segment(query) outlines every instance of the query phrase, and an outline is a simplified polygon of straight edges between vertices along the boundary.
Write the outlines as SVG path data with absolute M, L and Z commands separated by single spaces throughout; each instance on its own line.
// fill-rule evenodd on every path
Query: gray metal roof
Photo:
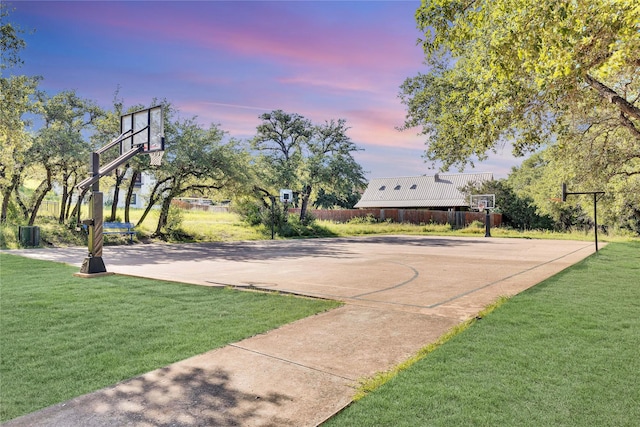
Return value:
M 360 200 L 354 207 L 359 208 L 407 208 L 456 207 L 469 206 L 469 200 L 458 190 L 470 183 L 478 183 L 493 180 L 493 173 L 477 173 L 447 174 L 442 173 L 429 176 L 425 175 L 412 177 L 378 178 L 370 181 Z

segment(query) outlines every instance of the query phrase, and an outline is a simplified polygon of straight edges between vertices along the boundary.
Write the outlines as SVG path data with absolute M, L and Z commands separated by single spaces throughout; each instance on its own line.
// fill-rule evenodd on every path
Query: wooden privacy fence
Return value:
M 317 219 L 338 222 L 346 222 L 355 217 L 366 217 L 370 215 L 380 221 L 390 220 L 400 223 L 425 224 L 433 223 L 440 224 L 449 224 L 453 227 L 463 227 L 468 225 L 474 221 L 484 222 L 486 214 L 482 212 L 446 211 L 423 210 L 413 209 L 346 209 L 326 210 L 312 209 L 307 212 Z M 502 222 L 502 214 L 496 213 L 490 213 L 492 227 L 500 227 Z M 287 210 L 291 214 L 300 214 L 300 208 L 291 208 Z

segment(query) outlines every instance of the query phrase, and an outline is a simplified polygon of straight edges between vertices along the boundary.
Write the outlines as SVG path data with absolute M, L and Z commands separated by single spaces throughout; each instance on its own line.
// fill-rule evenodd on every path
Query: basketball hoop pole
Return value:
M 89 205 L 89 213 L 90 219 L 82 222 L 88 227 L 88 255 L 84 260 L 78 275 L 82 277 L 96 277 L 94 275 L 106 274 L 106 268 L 102 259 L 103 241 L 103 194 L 100 190 L 99 185 L 100 163 L 100 156 L 98 152 L 93 152 L 91 158 L 91 178 L 95 179 L 91 185 L 91 195 Z
M 597 200 L 599 195 L 603 195 L 606 193 L 602 191 L 586 192 L 567 192 L 567 186 L 564 182 L 562 185 L 562 201 L 565 203 L 567 195 L 593 195 L 594 217 L 594 230 L 595 250 L 597 253 L 598 249 L 598 235 L 597 212 Z
M 483 237 L 491 237 L 490 228 L 491 226 L 490 221 L 491 223 L 490 210 L 491 209 L 487 208 L 485 210 L 486 214 L 485 219 L 485 236 Z
M 164 151 L 163 115 L 161 106 L 157 106 L 122 115 L 120 120 L 121 134 L 109 143 L 91 154 L 90 171 L 90 176 L 75 186 L 82 190 L 91 189 L 89 212 L 90 219 L 82 221 L 88 228 L 88 255 L 83 262 L 80 272 L 75 274 L 81 277 L 95 277 L 107 273 L 102 257 L 103 245 L 103 195 L 99 187 L 99 179 L 104 176 L 142 152 L 152 153 Z M 115 159 L 101 168 L 99 155 L 120 144 L 120 155 Z M 161 163 L 162 153 L 152 157 L 151 163 L 156 166 Z M 127 149 L 122 149 L 124 144 Z
M 471 209 L 477 208 L 479 212 L 485 211 L 485 237 L 492 237 L 490 232 L 491 224 L 491 218 L 490 211 L 492 208 L 495 209 L 495 194 L 485 194 L 481 195 L 470 195 L 470 203 L 469 205 Z
M 80 271 L 77 275 L 81 277 L 96 277 L 107 273 L 102 257 L 103 247 L 103 226 L 104 222 L 103 217 L 103 193 L 99 190 L 99 179 L 130 159 L 141 151 L 141 146 L 122 155 L 102 168 L 100 168 L 100 155 L 108 149 L 114 146 L 123 139 L 123 136 L 131 132 L 125 132 L 109 144 L 102 148 L 91 154 L 91 175 L 76 186 L 81 189 L 91 187 L 91 193 L 89 205 L 89 215 L 90 219 L 82 221 L 88 228 L 88 254 L 82 264 Z

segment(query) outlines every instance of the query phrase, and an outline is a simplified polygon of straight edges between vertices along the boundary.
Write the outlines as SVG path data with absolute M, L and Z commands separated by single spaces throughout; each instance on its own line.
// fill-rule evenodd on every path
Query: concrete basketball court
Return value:
M 164 425 L 197 426 L 222 425 L 262 426 L 316 426 L 349 403 L 360 380 L 399 364 L 464 320 L 472 317 L 501 296 L 512 296 L 536 284 L 593 253 L 594 245 L 588 242 L 545 240 L 412 236 L 373 236 L 371 237 L 173 245 L 142 245 L 105 247 L 103 258 L 109 272 L 209 286 L 228 286 L 284 292 L 343 301 L 345 306 L 174 364 L 113 386 L 8 422 L 7 426 L 61 426 Z M 80 265 L 86 254 L 85 248 L 10 250 L 24 256 Z

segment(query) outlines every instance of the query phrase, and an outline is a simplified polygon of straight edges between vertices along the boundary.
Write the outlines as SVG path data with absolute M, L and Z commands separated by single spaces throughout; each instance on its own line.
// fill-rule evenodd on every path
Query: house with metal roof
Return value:
M 477 184 L 493 180 L 493 173 L 472 173 L 450 174 L 438 173 L 431 176 L 426 175 L 411 177 L 379 178 L 370 180 L 360 200 L 355 206 L 356 208 L 411 209 L 458 210 L 469 206 L 469 199 L 459 190 L 472 182 Z

